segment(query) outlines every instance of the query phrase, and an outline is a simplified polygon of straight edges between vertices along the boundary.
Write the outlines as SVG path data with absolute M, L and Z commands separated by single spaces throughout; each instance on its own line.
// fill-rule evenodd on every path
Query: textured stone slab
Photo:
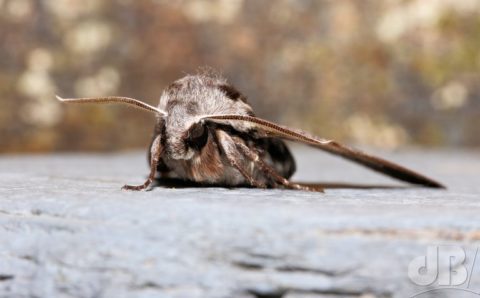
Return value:
M 325 194 L 279 190 L 204 188 L 156 188 L 152 191 L 136 193 L 120 191 L 123 183 L 140 183 L 147 172 L 144 153 L 96 155 L 0 156 L 0 297 L 284 297 L 288 298 L 335 297 L 408 297 L 427 290 L 433 290 L 416 297 L 475 297 L 457 287 L 435 291 L 437 283 L 427 287 L 415 285 L 408 277 L 408 265 L 415 257 L 426 255 L 428 245 L 452 244 L 466 249 L 466 267 L 471 268 L 480 237 L 480 154 L 473 152 L 433 152 L 409 151 L 382 155 L 438 179 L 449 187 L 448 191 L 413 188 L 363 190 L 359 189 L 328 189 Z M 298 148 L 295 152 L 299 162 L 298 180 L 401 185 L 396 182 L 309 149 Z M 468 289 L 479 292 L 480 286 L 480 262 L 476 262 Z

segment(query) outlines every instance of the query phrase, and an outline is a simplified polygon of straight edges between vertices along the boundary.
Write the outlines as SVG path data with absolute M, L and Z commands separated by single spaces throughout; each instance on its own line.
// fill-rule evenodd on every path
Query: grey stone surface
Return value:
M 157 188 L 148 192 L 124 192 L 119 189 L 125 183 L 140 183 L 147 171 L 144 153 L 92 155 L 0 156 L 0 297 L 283 297 L 287 298 L 340 297 L 410 297 L 423 291 L 432 290 L 415 297 L 479 297 L 462 289 L 480 292 L 480 261 L 474 264 L 474 255 L 480 239 L 480 156 L 478 152 L 446 151 L 408 151 L 382 155 L 440 180 L 448 186 L 448 190 L 413 188 L 363 190 L 359 189 L 328 189 L 325 194 L 282 190 L 230 189 L 216 188 Z M 415 285 L 408 277 L 408 263 L 416 257 L 426 255 L 428 245 L 455 245 L 466 249 L 470 283 L 438 291 L 436 282 L 427 287 Z M 299 166 L 296 180 L 397 184 L 393 181 L 350 164 L 306 148 L 295 148 Z

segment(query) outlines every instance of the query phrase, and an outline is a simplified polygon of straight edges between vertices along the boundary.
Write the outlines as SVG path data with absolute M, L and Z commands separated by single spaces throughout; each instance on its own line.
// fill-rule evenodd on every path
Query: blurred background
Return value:
M 65 106 L 55 101 L 55 94 L 67 97 L 119 95 L 137 98 L 156 105 L 161 92 L 171 82 L 204 66 L 213 67 L 246 95 L 259 116 L 323 136 L 353 143 L 392 149 L 404 146 L 480 147 L 480 0 L 284 0 L 268 1 L 246 0 L 0 0 L 0 152 L 103 151 L 146 148 L 153 130 L 154 118 L 143 112 L 118 106 Z

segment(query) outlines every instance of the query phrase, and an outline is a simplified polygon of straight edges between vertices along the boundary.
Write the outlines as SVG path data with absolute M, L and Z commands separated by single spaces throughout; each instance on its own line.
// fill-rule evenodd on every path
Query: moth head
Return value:
M 209 134 L 208 128 L 206 127 L 205 123 L 199 122 L 195 122 L 197 123 L 192 124 L 188 130 L 184 133 L 183 138 L 184 143 L 185 142 L 186 146 L 195 150 L 201 150 L 206 144 L 208 140 Z
M 165 141 L 166 150 L 171 158 L 179 160 L 187 160 L 191 159 L 203 149 L 211 139 L 209 128 L 207 127 L 205 123 L 199 122 L 194 122 L 188 125 L 180 125 L 176 127 L 167 126 L 167 137 Z

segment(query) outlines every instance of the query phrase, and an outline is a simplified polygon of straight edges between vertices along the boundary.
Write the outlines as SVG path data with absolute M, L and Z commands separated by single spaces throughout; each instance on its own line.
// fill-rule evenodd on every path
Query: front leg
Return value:
M 246 156 L 263 172 L 265 176 L 284 186 L 285 188 L 290 189 L 309 191 L 323 192 L 323 188 L 319 187 L 311 187 L 304 185 L 298 184 L 290 181 L 284 177 L 278 174 L 276 170 L 261 159 L 256 150 L 248 147 L 242 142 L 238 139 L 235 139 L 234 141 L 237 148 Z
M 152 143 L 150 150 L 150 173 L 148 179 L 141 185 L 134 186 L 130 185 L 124 185 L 121 189 L 128 190 L 133 190 L 135 191 L 144 190 L 151 185 L 151 184 L 155 178 L 156 170 L 157 172 L 157 167 L 163 152 L 163 147 L 161 143 L 161 136 L 160 134 L 156 136 L 156 137 Z
M 245 157 L 240 153 L 236 147 L 235 143 L 232 138 L 226 132 L 221 130 L 217 130 L 216 135 L 219 142 L 221 148 L 231 166 L 237 169 L 240 174 L 246 179 L 251 186 L 258 188 L 266 188 L 266 186 L 263 182 L 259 181 L 252 176 L 247 170 L 243 164 L 242 166 Z

